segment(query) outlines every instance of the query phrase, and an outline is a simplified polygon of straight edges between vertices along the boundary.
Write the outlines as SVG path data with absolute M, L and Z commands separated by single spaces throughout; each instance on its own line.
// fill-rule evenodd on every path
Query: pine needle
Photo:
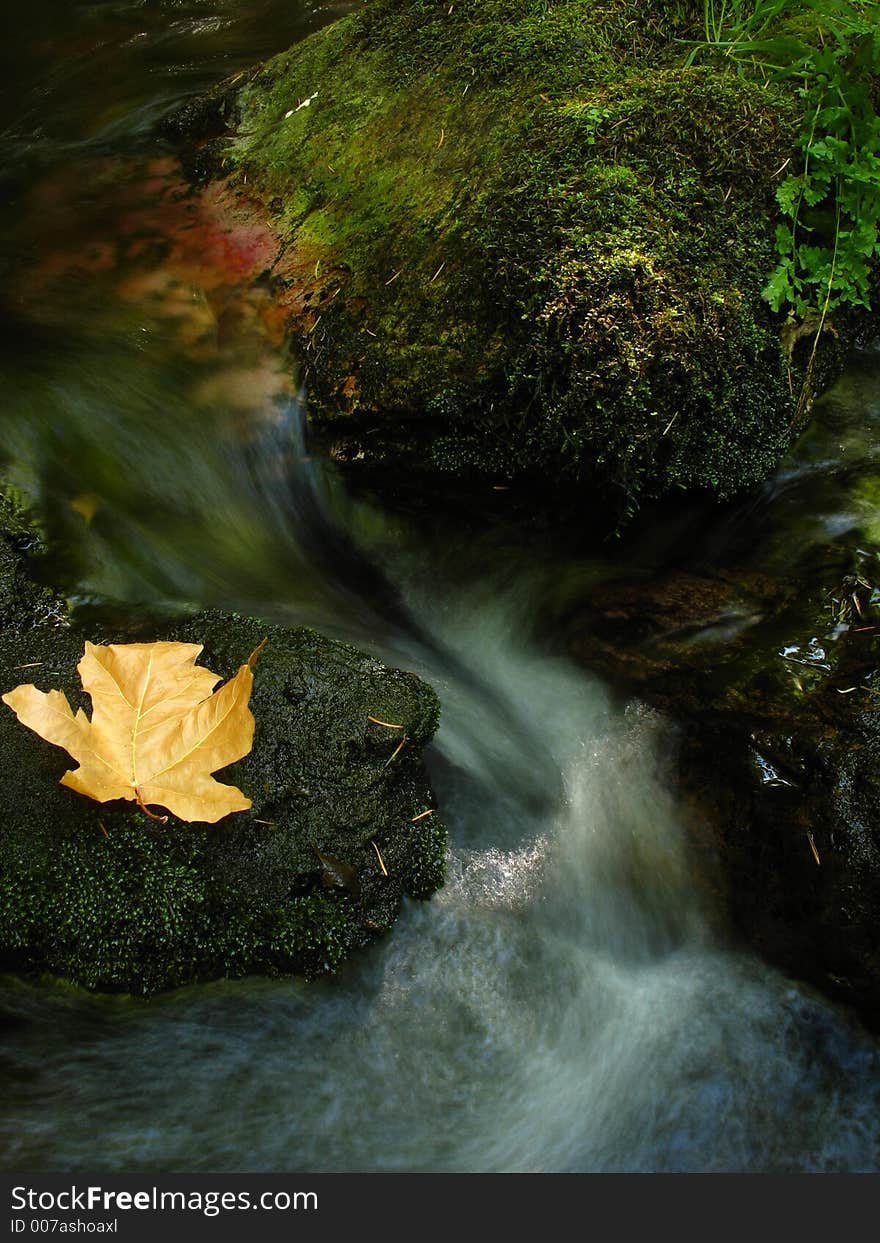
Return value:
M 386 877 L 389 874 L 376 842 L 371 839 L 371 843 L 378 859 L 382 872 Z
M 821 867 L 821 860 L 812 834 L 808 829 L 807 834 L 808 841 L 814 858 L 817 865 Z
M 397 756 L 406 744 L 407 739 L 404 737 L 398 745 L 383 767 L 387 768 Z

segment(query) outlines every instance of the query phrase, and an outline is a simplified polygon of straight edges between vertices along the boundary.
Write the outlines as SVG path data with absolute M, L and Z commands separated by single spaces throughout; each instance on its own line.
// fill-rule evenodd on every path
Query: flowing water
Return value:
M 842 1011 L 721 941 L 687 843 L 699 829 L 678 805 L 669 775 L 670 726 L 646 708 L 624 702 L 566 659 L 553 600 L 585 593 L 606 565 L 523 541 L 503 527 L 464 538 L 453 525 L 431 538 L 377 506 L 355 501 L 307 455 L 301 436 L 302 401 L 261 289 L 219 279 L 209 257 L 186 250 L 173 164 L 153 128 L 172 104 L 355 6 L 343 3 L 312 8 L 286 0 L 109 0 L 87 3 L 41 1 L 22 14 L 3 88 L 4 428 L 7 477 L 49 511 L 65 552 L 50 567 L 80 610 L 176 610 L 205 603 L 323 627 L 427 676 L 439 689 L 445 712 L 430 762 L 450 832 L 449 883 L 429 904 L 408 903 L 392 934 L 330 981 L 243 980 L 196 987 L 145 1002 L 8 979 L 0 985 L 4 1169 L 281 1171 L 360 1170 L 876 1170 L 880 1165 L 880 1050 Z M 768 562 L 809 522 L 843 525 L 839 463 L 874 450 L 844 439 L 832 405 L 825 433 L 752 502 L 712 530 L 723 547 L 762 526 Z M 880 360 L 868 357 L 842 404 L 863 427 L 877 420 Z M 370 555 L 362 559 L 339 532 L 351 532 Z

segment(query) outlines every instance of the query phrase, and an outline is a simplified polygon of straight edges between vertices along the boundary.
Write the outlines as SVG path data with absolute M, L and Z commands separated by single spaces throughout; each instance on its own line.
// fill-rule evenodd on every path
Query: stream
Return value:
M 621 556 L 656 565 L 681 556 L 681 525 L 590 548 L 537 532 L 527 540 L 503 521 L 472 530 L 461 517 L 427 527 L 347 489 L 306 451 L 303 404 L 264 289 L 217 278 L 211 255 L 191 251 L 172 152 L 156 134 L 156 123 L 182 100 L 358 6 L 276 0 L 36 0 L 18 10 L 0 86 L 0 238 L 4 472 L 21 495 L 43 506 L 62 536 L 45 573 L 65 585 L 79 614 L 175 613 L 206 605 L 317 627 L 422 675 L 439 690 L 444 714 L 428 763 L 450 835 L 449 881 L 429 903 L 408 902 L 392 933 L 329 980 L 228 980 L 150 999 L 98 997 L 52 983 L 0 979 L 0 1152 L 7 1171 L 877 1171 L 880 1167 L 880 1048 L 850 1015 L 724 938 L 690 845 L 696 831 L 670 777 L 670 723 L 571 662 L 564 619 Z M 880 405 L 880 353 L 866 352 L 823 405 L 828 415 L 765 489 L 702 527 L 697 562 L 753 542 L 762 572 L 856 520 L 840 478 L 873 450 Z

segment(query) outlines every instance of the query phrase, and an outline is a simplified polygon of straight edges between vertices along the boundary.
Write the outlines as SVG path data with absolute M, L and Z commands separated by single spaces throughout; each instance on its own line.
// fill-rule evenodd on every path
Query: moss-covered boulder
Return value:
M 58 784 L 69 757 L 21 726 L 7 706 L 0 709 L 0 967 L 13 970 L 46 971 L 92 989 L 149 993 L 199 980 L 252 973 L 314 975 L 334 969 L 350 953 L 391 927 L 404 894 L 426 898 L 443 882 L 446 832 L 436 813 L 417 818 L 433 805 L 421 755 L 437 724 L 439 708 L 434 692 L 419 679 L 309 630 L 289 630 L 234 616 L 202 614 L 154 633 L 139 629 L 137 641 L 159 637 L 205 644 L 200 663 L 225 676 L 232 674 L 265 635 L 269 640 L 259 660 L 251 703 L 256 722 L 253 751 L 220 776 L 252 798 L 253 806 L 212 826 L 153 821 L 126 803 L 98 804 Z M 24 528 L 16 532 L 8 514 L 0 544 L 0 694 L 23 682 L 64 690 L 73 706 L 89 707 L 75 674 L 84 639 L 122 641 L 133 636 L 81 632 L 69 624 L 62 601 L 30 582 L 17 546 L 28 538 Z M 392 731 L 369 720 L 370 715 L 400 727 Z
M 202 143 L 200 160 L 268 210 L 281 240 L 271 279 L 300 339 L 313 426 L 351 470 L 394 470 L 398 483 L 470 479 L 480 483 L 570 483 L 589 499 L 619 512 L 641 497 L 696 487 L 724 497 L 766 476 L 787 444 L 793 408 L 788 359 L 761 290 L 775 262 L 776 185 L 794 153 L 801 107 L 794 84 L 783 88 L 705 64 L 687 65 L 687 38 L 698 34 L 703 6 L 671 0 L 649 6 L 634 0 L 443 0 L 372 0 L 354 13 L 185 110 L 173 124 Z

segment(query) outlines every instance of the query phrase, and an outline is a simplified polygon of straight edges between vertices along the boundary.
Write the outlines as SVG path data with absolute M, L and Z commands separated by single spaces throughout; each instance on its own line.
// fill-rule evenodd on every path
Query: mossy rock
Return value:
M 253 751 L 219 776 L 250 796 L 253 806 L 212 826 L 153 821 L 127 803 L 98 804 L 58 784 L 70 758 L 20 725 L 8 707 L 0 707 L 0 853 L 0 965 L 11 970 L 48 972 L 91 989 L 146 994 L 199 980 L 252 973 L 317 975 L 334 969 L 351 953 L 391 927 L 405 894 L 425 899 L 444 881 L 446 831 L 436 814 L 412 821 L 433 803 L 421 757 L 436 727 L 440 708 L 432 690 L 420 680 L 312 631 L 268 626 L 253 619 L 204 613 L 136 639 L 165 638 L 205 644 L 200 662 L 226 677 L 233 673 L 264 636 L 269 639 L 257 666 L 252 703 L 256 724 Z M 62 601 L 30 583 L 13 532 L 0 536 L 0 604 L 15 595 L 20 606 L 4 611 L 0 640 L 2 693 L 23 682 L 64 690 L 73 706 L 89 707 L 75 674 L 84 641 L 127 641 L 124 634 L 83 633 L 68 623 Z M 331 884 L 315 849 L 354 870 L 356 881 L 342 868 L 345 884 Z M 371 715 L 402 727 L 392 731 L 367 720 Z M 391 759 L 401 737 L 407 744 Z
M 795 148 L 801 108 L 795 85 L 777 86 L 730 73 L 721 63 L 686 66 L 686 38 L 697 35 L 702 5 L 628 0 L 459 0 L 376 0 L 222 89 L 176 122 L 200 143 L 200 157 L 268 210 L 282 241 L 271 279 L 299 337 L 313 428 L 353 473 L 394 471 L 396 482 L 561 483 L 617 516 L 643 498 L 687 488 L 726 497 L 767 476 L 789 442 L 794 402 L 779 326 L 760 294 L 775 261 L 776 185 Z

